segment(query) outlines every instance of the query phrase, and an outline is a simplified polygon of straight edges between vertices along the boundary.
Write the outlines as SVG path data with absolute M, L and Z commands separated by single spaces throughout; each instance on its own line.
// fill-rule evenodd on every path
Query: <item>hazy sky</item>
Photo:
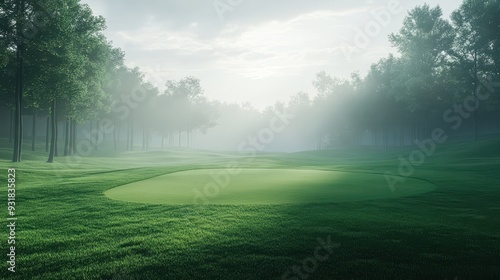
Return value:
M 303 91 L 315 94 L 311 84 L 317 72 L 324 70 L 333 76 L 348 78 L 352 72 L 357 71 L 364 75 L 371 64 L 390 53 L 395 53 L 387 39 L 388 34 L 398 31 L 408 10 L 425 3 L 441 6 L 446 17 L 461 4 L 461 0 L 407 0 L 356 0 L 344 1 L 322 0 L 308 1 L 302 0 L 151 0 L 81 0 L 92 8 L 96 14 L 106 17 L 108 29 L 105 33 L 115 46 L 125 51 L 127 65 L 140 67 L 150 81 L 161 88 L 166 80 L 192 76 L 200 78 L 208 98 L 234 102 L 250 102 L 258 108 L 273 104 L 279 100 L 286 101 L 290 95 Z M 377 19 L 376 14 L 382 15 Z

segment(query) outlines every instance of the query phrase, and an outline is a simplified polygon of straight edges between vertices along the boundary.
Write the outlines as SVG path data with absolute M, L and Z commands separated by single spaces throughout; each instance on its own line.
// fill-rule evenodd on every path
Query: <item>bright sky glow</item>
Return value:
M 106 17 L 108 28 L 106 35 L 115 45 L 125 51 L 127 65 L 140 67 L 150 81 L 161 88 L 167 80 L 193 76 L 200 78 L 208 98 L 232 102 L 251 102 L 256 108 L 262 108 L 279 100 L 286 101 L 289 96 L 301 91 L 315 93 L 311 83 L 316 73 L 323 70 L 337 77 L 348 78 L 353 71 L 364 75 L 371 64 L 395 51 L 386 38 L 390 33 L 398 31 L 408 10 L 426 2 L 418 0 L 402 1 L 388 0 L 318 1 L 280 0 L 274 1 L 254 0 L 244 0 L 219 15 L 213 3 L 230 3 L 226 0 L 218 2 L 211 0 L 152 0 L 146 1 L 84 0 L 95 12 Z M 461 4 L 461 0 L 452 0 L 440 4 L 446 17 Z M 390 12 L 386 22 L 378 21 L 374 14 L 381 11 Z M 398 5 L 400 12 L 394 13 L 387 9 L 391 5 Z M 364 37 L 363 46 L 356 42 L 360 35 Z M 428 0 L 431 6 L 438 5 L 438 0 Z M 371 33 L 365 30 L 374 25 L 380 29 L 371 29 Z

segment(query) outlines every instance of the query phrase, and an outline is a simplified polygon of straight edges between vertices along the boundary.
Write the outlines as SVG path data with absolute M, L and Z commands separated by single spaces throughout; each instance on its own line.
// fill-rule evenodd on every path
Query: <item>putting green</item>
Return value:
M 105 195 L 111 199 L 134 202 L 161 204 L 284 204 L 311 203 L 322 203 L 367 200 L 406 196 L 434 190 L 434 185 L 428 182 L 416 179 L 406 178 L 404 182 L 398 184 L 393 192 L 390 188 L 384 176 L 378 174 L 358 173 L 318 170 L 274 169 L 242 169 L 240 173 L 231 175 L 224 169 L 205 169 L 177 172 L 117 187 L 106 191 Z

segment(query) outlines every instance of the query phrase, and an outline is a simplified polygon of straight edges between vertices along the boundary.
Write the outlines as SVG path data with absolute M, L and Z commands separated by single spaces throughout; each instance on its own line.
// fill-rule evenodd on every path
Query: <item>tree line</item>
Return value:
M 323 111 L 326 116 L 323 123 L 319 123 L 319 134 L 351 138 L 358 132 L 366 129 L 381 130 L 386 144 L 388 131 L 396 128 L 412 127 L 413 133 L 412 140 L 429 137 L 436 118 L 448 123 L 456 130 L 463 120 L 471 118 L 473 125 L 473 140 L 478 140 L 480 120 L 479 113 L 497 117 L 500 107 L 500 94 L 495 93 L 494 82 L 500 82 L 500 2 L 496 0 L 478 1 L 464 0 L 460 7 L 451 14 L 450 20 L 444 19 L 440 6 L 432 7 L 426 4 L 411 9 L 398 32 L 389 36 L 389 41 L 399 52 L 395 55 L 391 54 L 371 66 L 367 75 L 362 78 L 355 74 L 348 80 L 335 79 L 324 73 L 319 73 L 313 83 L 320 94 L 316 101 L 317 110 Z M 341 118 L 340 127 L 331 127 L 331 122 L 337 118 Z M 404 139 L 399 141 L 404 147 Z
M 111 42 L 102 34 L 106 27 L 103 16 L 95 16 L 88 5 L 81 4 L 79 0 L 4 0 L 0 5 L 0 69 L 2 78 L 0 82 L 0 93 L 3 107 L 12 108 L 13 162 L 21 162 L 23 135 L 23 114 L 27 111 L 33 115 L 33 136 L 35 135 L 37 115 L 43 114 L 47 115 L 47 139 L 48 162 L 53 162 L 58 155 L 58 122 L 64 122 L 64 156 L 76 154 L 76 126 L 104 118 L 112 119 L 115 131 L 124 126 L 128 129 L 127 138 L 127 149 L 133 149 L 134 122 L 142 122 L 145 133 L 155 129 L 163 135 L 173 130 L 190 132 L 196 128 L 205 129 L 213 125 L 213 116 L 198 79 L 190 77 L 177 81 L 168 81 L 164 94 L 159 96 L 159 90 L 151 84 L 145 81 L 144 74 L 137 68 L 130 68 L 124 65 L 124 54 L 120 49 L 112 47 Z M 140 102 L 130 103 L 130 99 L 134 92 L 141 98 Z M 32 150 L 36 148 L 36 137 L 32 137 Z M 164 121 L 157 121 L 160 116 Z
M 367 74 L 363 77 L 357 73 L 352 73 L 350 79 L 340 79 L 323 72 L 318 73 L 313 83 L 317 93 L 313 99 L 305 92 L 296 93 L 287 103 L 278 105 L 301 116 L 301 120 L 296 122 L 296 138 L 306 134 L 315 142 L 318 149 L 342 145 L 361 145 L 362 134 L 369 130 L 375 134 L 373 146 L 381 146 L 387 149 L 388 142 L 401 147 L 415 144 L 415 140 L 421 140 L 431 136 L 432 130 L 436 126 L 445 124 L 458 134 L 464 134 L 469 131 L 457 129 L 467 120 L 473 125 L 472 140 L 478 140 L 481 125 L 491 119 L 500 117 L 500 46 L 500 2 L 496 0 L 478 1 L 464 0 L 460 7 L 452 13 L 449 20 L 445 19 L 440 6 L 432 7 L 426 4 L 418 6 L 409 11 L 399 31 L 390 35 L 388 39 L 398 53 L 389 55 L 372 64 Z M 497 131 L 500 131 L 500 126 L 496 121 Z
M 120 141 L 121 130 L 126 130 L 126 149 L 131 150 L 135 147 L 134 136 L 142 129 L 142 148 L 147 150 L 151 133 L 160 135 L 162 143 L 177 134 L 179 146 L 182 132 L 186 137 L 186 145 L 190 144 L 190 137 L 195 130 L 204 132 L 217 125 L 219 115 L 256 113 L 261 118 L 273 110 L 286 110 L 301 116 L 290 126 L 295 127 L 297 137 L 314 141 L 317 149 L 339 144 L 360 144 L 362 133 L 368 130 L 381 132 L 383 145 L 387 146 L 390 130 L 394 142 L 405 147 L 405 132 L 411 131 L 411 140 L 428 137 L 436 115 L 457 126 L 461 118 L 472 118 L 474 125 L 474 139 L 478 139 L 481 117 L 480 112 L 487 114 L 500 112 L 500 96 L 484 85 L 485 81 L 500 81 L 500 6 L 498 0 L 475 1 L 465 0 L 452 14 L 450 20 L 444 19 L 441 8 L 425 4 L 410 10 L 399 32 L 390 35 L 389 40 L 398 52 L 381 59 L 372 65 L 364 78 L 354 72 L 349 79 L 339 79 L 322 72 L 317 74 L 313 84 L 317 92 L 314 98 L 303 92 L 296 93 L 287 103 L 279 103 L 261 113 L 241 106 L 209 101 L 204 95 L 200 80 L 194 77 L 168 81 L 163 92 L 147 81 L 140 69 L 127 67 L 124 63 L 125 53 L 116 47 L 102 34 L 106 27 L 104 17 L 94 15 L 90 7 L 75 0 L 4 0 L 0 4 L 0 94 L 2 106 L 11 109 L 13 162 L 21 162 L 23 141 L 23 113 L 33 115 L 32 129 L 35 136 L 38 116 L 47 116 L 46 147 L 49 163 L 59 156 L 58 141 L 60 132 L 64 135 L 64 156 L 77 154 L 76 138 L 78 126 L 104 119 L 109 120 L 115 149 Z M 104 135 L 94 134 L 92 141 L 97 145 Z M 491 93 L 486 100 L 480 100 L 487 89 Z M 64 131 L 58 131 L 58 123 L 64 123 Z M 36 149 L 36 137 L 32 138 L 32 150 Z
M 312 143 L 294 147 L 301 149 L 310 148 L 320 149 L 341 146 L 374 146 L 383 148 L 415 145 L 416 141 L 430 138 L 434 128 L 444 126 L 453 133 L 455 139 L 469 139 L 475 141 L 481 136 L 481 128 L 496 126 L 492 131 L 500 132 L 499 118 L 500 114 L 500 35 L 500 4 L 498 0 L 477 1 L 466 0 L 451 14 L 450 19 L 445 19 L 440 6 L 432 7 L 426 4 L 418 6 L 409 11 L 399 31 L 390 35 L 388 39 L 397 52 L 386 56 L 372 65 L 365 76 L 353 72 L 348 79 L 335 78 L 323 71 L 317 74 L 312 83 L 316 92 L 313 96 L 305 92 L 296 93 L 286 102 L 280 102 L 260 113 L 252 112 L 254 120 L 273 110 L 284 110 L 297 116 L 287 129 L 286 138 L 278 143 L 283 146 L 293 142 Z M 227 115 L 235 106 L 219 106 L 222 115 Z M 237 116 L 250 112 L 241 105 L 232 116 Z

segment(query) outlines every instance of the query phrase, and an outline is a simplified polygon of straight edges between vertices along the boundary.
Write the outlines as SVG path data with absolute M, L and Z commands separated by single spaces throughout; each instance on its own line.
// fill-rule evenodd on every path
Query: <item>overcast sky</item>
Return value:
M 140 67 L 150 81 L 161 88 L 167 80 L 193 76 L 200 78 L 206 94 L 210 99 L 241 103 L 249 102 L 259 109 L 272 104 L 279 100 L 287 101 L 289 96 L 303 90 L 314 96 L 314 90 L 311 84 L 317 72 L 324 70 L 335 77 L 346 78 L 356 71 L 364 75 L 371 64 L 391 53 L 395 53 L 387 39 L 388 35 L 399 30 L 408 10 L 425 3 L 441 6 L 446 17 L 461 4 L 461 0 L 400 0 L 356 0 L 344 1 L 322 0 L 309 1 L 305 0 L 165 0 L 81 0 L 92 8 L 96 14 L 103 15 L 106 19 L 108 28 L 105 33 L 115 46 L 126 52 L 126 65 Z

